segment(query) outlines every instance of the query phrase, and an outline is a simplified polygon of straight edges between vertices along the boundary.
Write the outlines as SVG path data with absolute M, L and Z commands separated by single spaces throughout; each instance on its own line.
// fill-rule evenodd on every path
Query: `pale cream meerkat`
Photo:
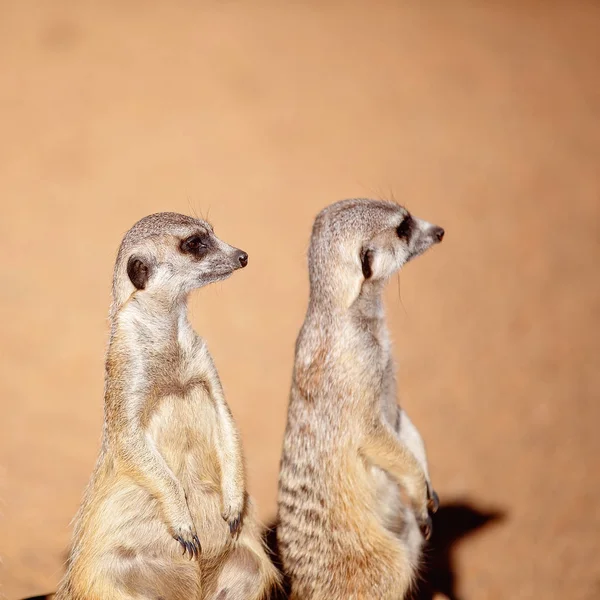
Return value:
M 324 209 L 315 220 L 309 250 L 310 300 L 305 320 L 296 343 L 295 361 L 279 479 L 277 540 L 284 572 L 289 578 L 292 600 L 398 600 L 405 597 L 415 577 L 424 541 L 431 531 L 430 511 L 437 510 L 437 496 L 430 486 L 425 448 L 418 430 L 397 404 L 394 366 L 381 296 L 387 280 L 406 263 L 443 239 L 444 229 L 410 215 L 406 209 L 392 202 L 357 199 L 338 202 Z
M 264 598 L 279 577 L 263 546 L 260 528 L 246 490 L 245 471 L 239 435 L 224 397 L 220 379 L 205 341 L 194 331 L 187 317 L 187 299 L 191 290 L 225 279 L 248 262 L 247 254 L 217 238 L 209 222 L 174 213 L 159 213 L 142 218 L 126 233 L 119 250 L 114 271 L 110 339 L 106 357 L 104 430 L 100 454 L 75 522 L 73 543 L 66 572 L 55 600 L 256 600 Z

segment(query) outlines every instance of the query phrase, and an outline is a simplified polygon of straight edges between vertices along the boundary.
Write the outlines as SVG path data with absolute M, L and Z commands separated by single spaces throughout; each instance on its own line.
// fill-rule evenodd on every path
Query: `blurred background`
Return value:
M 103 365 L 113 262 L 122 234 L 142 215 L 165 210 L 208 216 L 220 237 L 250 253 L 249 267 L 226 282 L 194 294 L 191 319 L 212 350 L 244 442 L 251 489 L 266 525 L 275 515 L 276 484 L 295 340 L 308 300 L 306 253 L 313 217 L 327 203 L 353 196 L 392 198 L 447 230 L 444 243 L 407 267 L 389 286 L 386 301 L 398 362 L 402 402 L 426 439 L 434 484 L 443 502 L 421 592 L 423 598 L 499 599 L 590 599 L 600 597 L 600 406 L 600 5 L 596 2 L 361 1 L 329 2 L 154 1 L 2 0 L 0 4 L 0 440 L 0 592 L 8 600 L 54 591 L 63 571 L 73 517 L 97 455 L 102 425 Z

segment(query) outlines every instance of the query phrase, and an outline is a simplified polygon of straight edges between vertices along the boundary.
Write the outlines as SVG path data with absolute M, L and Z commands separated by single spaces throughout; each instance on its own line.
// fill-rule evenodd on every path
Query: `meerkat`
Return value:
M 397 403 L 394 367 L 381 294 L 388 279 L 404 265 L 444 237 L 443 229 L 411 215 L 407 210 L 393 202 L 359 199 L 337 202 L 321 211 L 314 222 L 308 256 L 310 285 L 310 297 L 307 313 L 296 343 L 295 360 L 279 476 L 277 541 L 282 565 L 291 587 L 291 600 L 399 600 L 406 597 L 416 573 L 423 543 L 431 531 L 430 512 L 436 512 L 438 499 L 430 484 L 425 447 L 417 429 Z
M 248 263 L 248 255 L 217 238 L 209 222 L 174 213 L 159 213 L 142 218 L 125 235 L 118 252 L 114 271 L 109 343 L 105 371 L 105 415 L 101 451 L 75 521 L 73 541 L 65 575 L 55 600 L 262 600 L 279 577 L 264 548 L 252 503 L 246 492 L 245 469 L 239 435 L 225 399 L 220 379 L 205 341 L 193 330 L 187 315 L 187 299 L 191 290 L 225 279 Z

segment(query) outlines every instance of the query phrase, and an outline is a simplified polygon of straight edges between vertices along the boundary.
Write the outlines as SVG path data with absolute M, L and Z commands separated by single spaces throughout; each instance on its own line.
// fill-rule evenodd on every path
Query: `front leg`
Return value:
M 216 451 L 220 462 L 222 482 L 223 519 L 228 523 L 232 537 L 237 538 L 241 529 L 246 497 L 245 471 L 240 438 L 230 410 L 226 402 L 219 381 L 213 387 L 219 426 L 219 438 Z
M 426 477 L 428 488 L 429 506 L 429 510 L 435 514 L 439 506 L 439 499 L 432 486 L 429 472 L 425 445 L 421 435 L 416 427 L 402 408 L 398 406 L 398 415 L 396 427 L 396 431 L 401 442 L 410 450 L 417 460 Z
M 406 492 L 415 511 L 420 528 L 426 538 L 430 537 L 431 529 L 431 520 L 428 509 L 430 500 L 428 491 L 427 476 L 416 457 L 400 439 L 394 430 L 385 422 L 380 421 L 371 425 L 364 433 L 360 451 L 365 458 L 390 474 L 402 487 Z
M 195 527 L 191 517 L 183 487 L 165 461 L 150 436 L 143 431 L 141 423 L 130 422 L 127 427 L 116 436 L 116 443 L 119 449 L 118 455 L 122 458 L 124 467 L 134 479 L 158 500 L 162 509 L 168 529 L 173 538 L 179 542 L 183 549 L 183 554 L 189 553 L 190 558 L 197 558 L 201 550 L 201 545 L 196 533 Z

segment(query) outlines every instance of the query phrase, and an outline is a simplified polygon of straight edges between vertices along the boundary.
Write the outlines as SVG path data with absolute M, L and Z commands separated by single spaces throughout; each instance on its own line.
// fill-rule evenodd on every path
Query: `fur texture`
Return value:
M 298 338 L 279 482 L 277 539 L 284 571 L 290 580 L 292 600 L 398 600 L 405 597 L 415 576 L 424 539 L 430 532 L 429 510 L 435 510 L 438 501 L 430 485 L 424 444 L 416 428 L 397 404 L 394 368 L 382 302 L 382 290 L 390 276 L 443 237 L 443 229 L 411 216 L 403 207 L 391 202 L 358 199 L 339 202 L 324 209 L 315 219 L 309 251 L 310 299 L 306 317 Z
M 241 443 L 206 342 L 194 332 L 187 318 L 187 296 L 193 289 L 223 279 L 247 264 L 247 255 L 217 238 L 208 222 L 173 213 L 160 213 L 143 218 L 127 232 L 120 247 L 114 271 L 110 339 L 106 360 L 104 432 L 101 451 L 76 519 L 72 546 L 67 570 L 55 600 L 192 600 L 246 600 L 263 598 L 279 577 L 262 545 L 260 528 L 246 489 Z

